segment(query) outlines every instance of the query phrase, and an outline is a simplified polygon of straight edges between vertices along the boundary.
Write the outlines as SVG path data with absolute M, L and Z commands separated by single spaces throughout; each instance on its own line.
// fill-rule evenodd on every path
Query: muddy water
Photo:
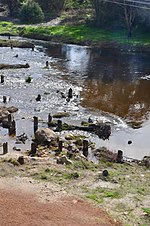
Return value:
M 28 148 L 33 135 L 33 122 L 32 118 L 36 115 L 40 118 L 40 126 L 46 126 L 47 117 L 48 113 L 54 114 L 59 111 L 66 111 L 70 113 L 70 117 L 63 120 L 67 122 L 79 124 L 83 120 L 87 120 L 89 116 L 94 120 L 108 122 L 112 125 L 112 134 L 109 140 L 104 141 L 99 139 L 93 135 L 93 140 L 97 142 L 97 146 L 105 146 L 114 151 L 120 149 L 124 151 L 125 156 L 141 159 L 144 155 L 150 155 L 150 141 L 149 137 L 150 125 L 149 115 L 150 103 L 150 54 L 141 53 L 120 53 L 116 51 L 101 49 L 68 45 L 63 45 L 44 42 L 36 42 L 36 47 L 34 52 L 29 49 L 20 49 L 0 48 L 0 63 L 30 63 L 30 69 L 4 70 L 0 72 L 6 77 L 4 85 L 0 85 L 0 101 L 2 106 L 2 95 L 7 96 L 8 103 L 5 106 L 9 106 L 13 105 L 19 107 L 19 112 L 14 115 L 17 121 L 17 136 L 24 132 L 28 135 L 29 141 L 24 145 L 24 149 Z M 67 92 L 71 86 L 74 91 L 74 99 L 68 102 L 60 96 L 61 91 L 67 96 Z M 0 128 L 0 142 L 4 141 L 8 139 L 7 130 Z M 33 78 L 30 84 L 25 83 L 25 78 L 30 75 Z M 14 138 L 10 138 L 10 146 L 17 146 Z M 36 102 L 35 99 L 39 93 L 42 97 L 42 102 Z M 48 69 L 44 69 L 46 60 L 51 64 Z M 127 123 L 136 124 L 138 128 L 134 129 Z M 128 140 L 132 140 L 132 144 L 128 145 Z M 17 58 L 14 56 L 18 54 Z

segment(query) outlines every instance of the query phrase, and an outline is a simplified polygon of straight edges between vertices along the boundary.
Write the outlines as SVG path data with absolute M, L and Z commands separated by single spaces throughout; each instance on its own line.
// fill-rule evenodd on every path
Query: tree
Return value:
M 128 1 L 124 0 L 124 7 L 123 5 L 124 11 L 124 16 L 126 24 L 128 34 L 128 38 L 131 38 L 132 34 L 133 23 L 134 23 L 136 11 L 134 7 L 129 4 L 128 5 Z M 131 2 L 134 6 L 134 2 L 135 1 Z
M 42 22 L 44 18 L 44 14 L 41 8 L 38 3 L 33 1 L 34 0 L 29 0 L 24 4 L 23 5 L 21 9 L 20 16 L 21 21 L 27 23 L 37 23 Z
M 111 2 L 103 0 L 93 0 L 93 6 L 95 10 L 95 20 L 96 26 L 101 27 L 109 27 L 116 26 L 116 20 L 117 22 L 117 26 L 121 26 L 120 25 L 122 22 L 121 14 L 119 6 L 114 4 L 111 0 Z
M 24 1 L 22 0 L 0 0 L 1 3 L 5 5 L 7 5 L 7 6 L 9 10 L 10 15 L 13 16 L 15 13 L 20 7 L 22 2 Z
M 65 1 L 66 0 L 36 0 L 34 1 L 38 2 L 44 12 L 49 13 L 54 13 L 56 14 L 60 12 L 63 8 Z

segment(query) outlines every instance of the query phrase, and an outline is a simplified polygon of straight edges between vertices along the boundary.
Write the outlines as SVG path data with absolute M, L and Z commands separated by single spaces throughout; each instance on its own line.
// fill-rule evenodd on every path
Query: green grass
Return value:
M 118 199 L 124 196 L 124 195 L 120 189 L 119 188 L 117 189 L 111 189 L 99 187 L 99 188 L 94 189 L 92 190 L 88 190 L 88 195 L 87 193 L 86 197 L 95 201 L 99 203 L 102 203 L 104 200 L 104 198 L 114 199 Z
M 147 215 L 150 220 L 150 208 L 143 208 L 143 210 Z
M 0 22 L 0 34 L 5 34 L 9 33 L 14 35 L 18 35 L 30 37 L 39 37 L 39 39 L 45 37 L 50 37 L 50 36 L 58 39 L 59 41 L 73 43 L 78 43 L 88 41 L 93 44 L 96 44 L 97 42 L 108 41 L 114 41 L 123 44 L 130 44 L 134 46 L 139 45 L 150 45 L 150 33 L 145 34 L 141 34 L 143 33 L 137 31 L 133 33 L 133 37 L 130 41 L 128 40 L 126 35 L 126 31 L 118 31 L 120 32 L 114 31 L 114 32 L 106 30 L 95 28 L 88 27 L 87 25 L 73 26 L 37 26 L 33 25 L 33 26 L 29 25 L 21 27 L 22 26 L 15 25 L 9 22 Z
M 68 170 L 62 171 L 52 168 L 46 168 L 45 170 L 41 170 L 31 175 L 34 179 L 48 181 L 59 182 L 57 183 L 62 184 L 68 181 L 72 180 L 76 180 L 80 177 L 81 173 L 80 172 L 80 176 L 77 172 L 69 172 Z

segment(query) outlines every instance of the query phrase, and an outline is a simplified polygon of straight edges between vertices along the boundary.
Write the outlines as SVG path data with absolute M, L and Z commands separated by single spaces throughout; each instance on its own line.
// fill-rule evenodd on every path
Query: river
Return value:
M 0 86 L 0 101 L 3 106 L 2 97 L 7 95 L 7 106 L 13 105 L 19 108 L 19 112 L 14 115 L 17 123 L 17 135 L 25 132 L 28 136 L 29 140 L 26 144 L 25 149 L 29 144 L 33 135 L 33 126 L 32 119 L 35 115 L 39 117 L 41 126 L 45 126 L 45 122 L 49 113 L 53 114 L 59 111 L 65 111 L 70 112 L 71 116 L 62 120 L 71 123 L 79 124 L 83 121 L 87 121 L 89 117 L 94 120 L 110 123 L 112 128 L 112 133 L 109 139 L 104 141 L 93 135 L 92 138 L 96 143 L 98 147 L 104 146 L 115 152 L 119 149 L 123 151 L 125 156 L 133 158 L 141 159 L 146 155 L 150 155 L 150 141 L 149 137 L 150 125 L 150 119 L 149 115 L 150 109 L 150 53 L 147 53 L 123 52 L 111 49 L 105 49 L 76 46 L 76 45 L 64 45 L 53 43 L 39 41 L 35 41 L 35 50 L 14 48 L 13 50 L 7 47 L 0 48 L 0 63 L 30 63 L 30 69 L 4 70 L 0 72 L 5 76 L 5 84 Z M 65 96 L 71 86 L 75 94 L 73 100 L 67 102 L 59 93 L 63 92 Z M 9 139 L 12 146 L 15 145 L 14 138 L 9 138 L 7 134 L 7 130 L 0 128 L 1 138 L 1 142 Z M 26 83 L 25 80 L 29 75 L 33 78 L 30 84 Z M 38 102 L 34 99 L 41 93 L 42 101 Z M 49 68 L 45 70 L 45 62 L 49 61 Z M 133 142 L 129 146 L 128 142 L 129 140 Z M 17 53 L 19 57 L 15 57 Z

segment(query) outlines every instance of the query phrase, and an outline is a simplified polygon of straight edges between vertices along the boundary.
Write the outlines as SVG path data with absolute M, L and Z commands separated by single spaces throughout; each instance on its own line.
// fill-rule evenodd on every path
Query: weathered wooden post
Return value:
M 46 62 L 46 67 L 50 66 L 49 65 L 49 62 L 47 60 Z
M 19 156 L 17 160 L 20 164 L 21 165 L 23 165 L 25 161 L 24 160 L 24 156 Z
M 50 127 L 51 126 L 52 118 L 51 114 L 49 114 L 48 117 L 48 127 Z
M 41 95 L 39 93 L 37 97 L 36 96 L 36 101 L 41 101 Z
M 7 154 L 8 152 L 8 142 L 4 143 L 3 144 L 3 154 Z
M 57 122 L 57 129 L 60 130 L 62 129 L 62 122 L 63 121 L 59 120 Z
M 6 103 L 7 101 L 7 97 L 5 96 L 3 96 L 3 103 Z
M 71 159 L 73 155 L 73 149 L 72 151 L 73 147 L 72 145 L 69 145 L 67 149 L 68 149 L 67 155 L 69 159 Z
M 82 152 L 83 150 L 83 154 L 86 158 L 88 155 L 88 140 L 83 140 L 83 147 Z
M 58 147 L 58 153 L 61 153 L 62 151 L 63 145 L 63 141 L 61 140 L 59 140 Z
M 10 127 L 8 128 L 9 132 L 9 136 L 13 136 L 16 135 L 16 125 L 15 120 L 13 120 Z
M 34 134 L 38 129 L 38 117 L 34 116 L 33 119 L 34 117 Z
M 8 114 L 8 127 L 11 127 L 12 119 L 12 115 L 10 114 Z
M 119 163 L 123 163 L 123 151 L 119 150 L 118 151 L 116 162 Z
M 4 75 L 1 75 L 1 82 L 3 85 L 4 81 Z
M 31 143 L 31 154 L 29 155 L 34 156 L 35 156 L 35 155 L 37 151 L 37 147 L 36 143 Z
M 72 98 L 73 94 L 72 88 L 70 88 L 68 92 L 68 98 Z

